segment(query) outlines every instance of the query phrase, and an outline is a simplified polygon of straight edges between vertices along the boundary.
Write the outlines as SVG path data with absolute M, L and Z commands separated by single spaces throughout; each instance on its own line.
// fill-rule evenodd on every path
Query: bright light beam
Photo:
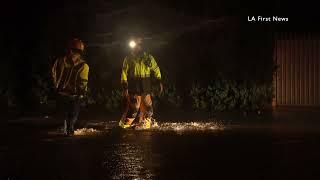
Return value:
M 130 47 L 133 48 L 136 46 L 136 42 L 134 41 L 130 41 L 129 44 Z

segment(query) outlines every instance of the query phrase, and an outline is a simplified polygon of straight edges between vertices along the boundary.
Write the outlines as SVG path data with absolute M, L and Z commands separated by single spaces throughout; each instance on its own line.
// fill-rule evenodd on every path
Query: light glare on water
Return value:
M 154 122 L 150 130 L 153 131 L 174 131 L 179 133 L 196 131 L 207 132 L 212 132 L 225 129 L 225 125 L 221 123 L 217 122 L 166 122 L 160 123 Z M 91 128 L 87 127 L 87 128 L 76 129 L 74 133 L 74 135 L 79 136 L 83 136 L 94 135 L 108 131 L 118 127 L 118 122 L 114 121 L 109 121 L 111 122 L 88 123 L 88 125 L 94 125 L 95 127 L 96 128 Z M 49 132 L 49 134 L 56 134 L 63 133 L 63 127 L 56 132 Z M 101 127 L 104 127 L 104 130 L 101 129 Z
M 221 130 L 225 129 L 225 125 L 223 123 L 219 122 L 154 122 L 151 128 L 151 130 L 160 131 L 176 131 L 180 132 L 189 131 L 212 131 Z M 117 127 L 118 123 L 119 122 L 113 121 L 111 122 L 105 122 L 105 129 L 111 129 L 115 127 Z
M 222 125 L 215 122 L 191 122 L 189 123 L 160 123 L 157 128 L 160 130 L 164 131 L 168 131 L 169 130 L 181 132 L 186 131 L 207 131 L 222 130 L 223 128 L 223 126 Z
M 81 136 L 86 135 L 90 135 L 99 133 L 100 131 L 97 130 L 92 128 L 81 128 L 83 129 L 78 129 L 74 131 L 74 135 Z

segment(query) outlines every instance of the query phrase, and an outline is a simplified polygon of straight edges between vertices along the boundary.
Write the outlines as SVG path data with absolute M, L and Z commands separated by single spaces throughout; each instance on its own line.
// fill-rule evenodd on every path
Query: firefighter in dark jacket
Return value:
M 64 133 L 67 135 L 74 135 L 74 126 L 78 118 L 80 110 L 80 105 L 87 92 L 88 86 L 87 88 L 88 81 L 89 67 L 87 63 L 82 59 L 82 55 L 84 51 L 84 43 L 78 39 L 74 39 L 69 42 L 67 53 L 63 56 L 56 59 L 52 68 L 52 76 L 54 87 L 58 95 L 58 106 L 64 111 L 65 115 L 65 120 Z
M 162 91 L 161 74 L 160 69 L 156 61 L 152 55 L 146 52 L 143 52 L 141 46 L 142 42 L 142 38 L 134 38 L 129 44 L 132 49 L 131 54 L 124 58 L 121 76 L 121 82 L 123 89 L 123 94 L 127 101 L 127 107 L 123 110 L 125 111 L 119 123 L 119 127 L 126 128 L 131 127 L 132 123 L 139 113 L 139 122 L 136 128 L 141 129 L 147 129 L 151 127 L 151 123 L 153 112 L 152 102 L 151 95 L 151 76 L 155 77 L 160 88 L 160 94 Z

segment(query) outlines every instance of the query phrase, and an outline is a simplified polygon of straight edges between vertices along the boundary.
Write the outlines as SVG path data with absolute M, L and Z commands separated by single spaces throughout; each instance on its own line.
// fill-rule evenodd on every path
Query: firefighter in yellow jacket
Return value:
M 142 38 L 134 38 L 129 44 L 132 49 L 131 54 L 124 58 L 122 69 L 121 78 L 121 82 L 123 89 L 123 95 L 127 101 L 127 105 L 125 109 L 122 117 L 119 123 L 119 127 L 126 128 L 131 127 L 132 123 L 139 113 L 139 122 L 136 128 L 141 129 L 147 129 L 151 127 L 151 123 L 153 112 L 152 102 L 151 95 L 151 76 L 153 76 L 157 81 L 160 88 L 160 94 L 162 91 L 161 74 L 160 69 L 156 61 L 152 55 L 146 52 L 142 51 Z
M 89 68 L 88 64 L 82 59 L 82 55 L 84 50 L 84 43 L 78 39 L 74 39 L 69 42 L 67 53 L 63 56 L 56 59 L 52 68 L 52 76 L 54 87 L 58 96 L 57 102 L 59 107 L 64 111 L 65 115 L 65 122 L 64 133 L 67 135 L 74 135 L 74 126 L 77 120 L 80 111 L 80 107 L 81 101 L 87 93 L 87 88 Z

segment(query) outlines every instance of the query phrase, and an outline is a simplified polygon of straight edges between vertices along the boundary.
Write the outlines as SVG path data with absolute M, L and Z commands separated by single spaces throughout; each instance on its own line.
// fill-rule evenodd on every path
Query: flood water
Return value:
M 118 122 L 89 122 L 87 128 L 77 129 L 75 137 L 64 137 L 61 133 L 59 128 L 37 126 L 23 127 L 11 127 L 11 133 L 5 134 L 6 138 L 2 142 L 0 150 L 1 158 L 1 179 L 93 179 L 203 179 L 313 179 L 320 176 L 317 164 L 320 159 L 319 130 L 297 130 L 293 128 L 287 131 L 283 130 L 285 126 L 279 126 L 275 127 L 274 123 L 246 124 L 229 124 L 221 122 L 194 122 L 182 123 L 162 122 L 152 129 L 147 131 L 121 130 L 116 127 Z

